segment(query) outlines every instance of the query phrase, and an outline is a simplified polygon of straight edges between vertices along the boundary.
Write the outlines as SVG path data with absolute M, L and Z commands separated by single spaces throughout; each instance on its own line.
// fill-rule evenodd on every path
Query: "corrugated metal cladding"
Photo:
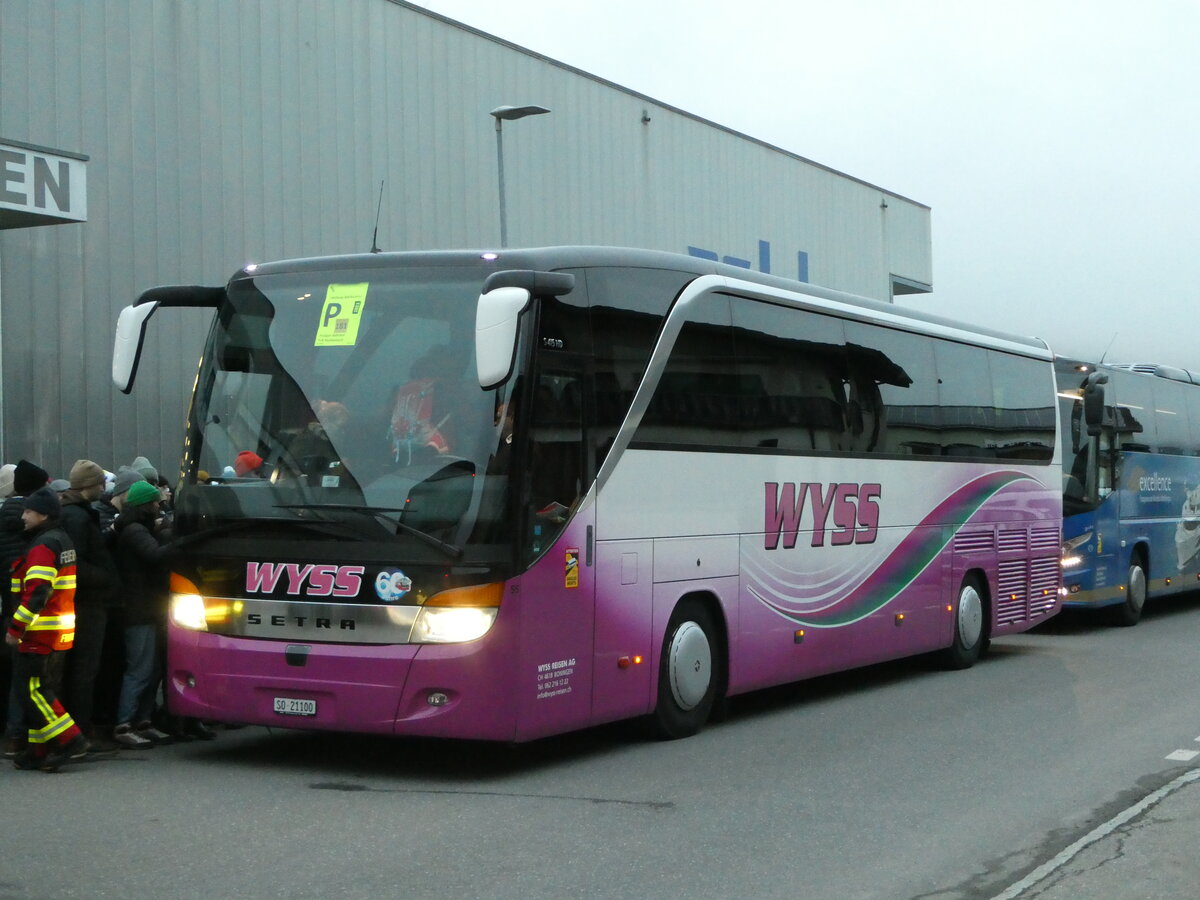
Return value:
M 383 249 L 495 246 L 499 235 L 494 121 L 488 112 L 499 105 L 541 104 L 554 112 L 504 125 L 509 245 L 589 243 L 639 246 L 683 252 L 695 247 L 795 278 L 806 260 L 809 280 L 841 290 L 887 299 L 892 276 L 918 286 L 932 283 L 928 208 L 414 7 L 389 0 L 54 0 L 0 0 L 0 137 L 88 155 L 88 222 L 0 232 L 4 460 L 35 459 L 59 475 L 80 455 L 113 468 L 143 454 L 172 475 L 199 350 L 210 318 L 199 311 L 170 310 L 156 315 L 136 390 L 129 398 L 111 388 L 111 339 L 117 313 L 146 287 L 164 283 L 221 284 L 246 261 L 370 249 L 380 182 L 385 181 L 378 242 Z

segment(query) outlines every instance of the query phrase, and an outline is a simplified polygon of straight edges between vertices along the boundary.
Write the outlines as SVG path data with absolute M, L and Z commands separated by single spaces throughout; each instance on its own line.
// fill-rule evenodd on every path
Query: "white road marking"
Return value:
M 1123 825 L 1183 786 L 1200 778 L 1200 768 L 1190 770 L 1123 811 L 1070 845 L 1052 859 L 1035 870 L 1000 894 L 996 895 L 992 900 L 1011 900 L 1064 866 L 1074 857 L 1090 845 L 1106 837 Z
M 1179 749 L 1166 756 L 1165 759 L 1170 760 L 1187 762 L 1200 755 L 1200 751 Z

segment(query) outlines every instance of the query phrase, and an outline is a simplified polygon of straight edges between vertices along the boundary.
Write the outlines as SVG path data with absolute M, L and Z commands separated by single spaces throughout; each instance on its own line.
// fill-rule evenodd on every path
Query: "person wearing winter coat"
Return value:
M 23 519 L 24 499 L 48 483 L 49 476 L 46 470 L 23 458 L 13 468 L 12 491 L 0 506 L 0 575 L 7 579 L 13 565 L 25 552 L 28 537 Z M 4 753 L 5 758 L 14 758 L 26 745 L 27 724 L 24 715 L 20 687 L 14 677 L 17 660 L 6 643 L 0 663 L 7 677 L 1 680 L 5 686 L 4 692 L 0 697 L 0 706 L 4 707 L 3 714 L 5 744 Z M 17 596 L 9 592 L 6 585 L 0 596 L 0 630 L 6 631 L 16 607 Z
M 65 652 L 72 647 L 75 629 L 74 601 L 76 568 L 76 551 L 59 523 L 61 508 L 57 494 L 45 485 L 24 499 L 23 519 L 30 536 L 28 548 L 12 567 L 12 585 L 20 600 L 5 636 L 6 645 L 17 649 L 14 679 L 18 684 L 28 726 L 27 747 L 14 758 L 15 768 L 55 771 L 63 764 L 86 756 L 90 744 L 57 697 Z
M 22 516 L 24 499 L 40 488 L 48 484 L 49 476 L 46 470 L 27 460 L 20 460 L 13 469 L 13 489 L 10 496 L 0 505 L 0 566 L 6 571 L 24 551 L 27 543 Z
M 76 722 L 95 747 L 102 748 L 109 741 L 94 730 L 93 719 L 97 682 L 109 619 L 109 610 L 119 589 L 119 574 L 107 542 L 101 532 L 99 512 L 92 506 L 103 490 L 105 480 L 104 471 L 96 462 L 80 459 L 70 469 L 69 488 L 60 495 L 62 506 L 62 525 L 77 550 L 76 622 L 75 643 L 68 660 L 63 699 Z M 105 718 L 110 730 L 115 720 L 115 710 L 111 710 Z
M 140 473 L 128 466 L 121 466 L 114 477 L 111 491 L 105 490 L 93 504 L 99 514 L 102 533 L 109 537 L 113 535 L 115 521 L 121 510 L 128 490 L 134 483 L 146 480 Z
M 122 680 L 113 739 L 123 747 L 144 748 L 169 740 L 169 735 L 155 728 L 152 722 L 161 675 L 158 659 L 158 632 L 165 622 L 169 573 L 166 565 L 171 553 L 160 527 L 159 507 L 160 495 L 157 487 L 144 480 L 133 482 L 125 494 L 120 514 L 116 520 L 116 561 L 124 583 L 126 669 Z

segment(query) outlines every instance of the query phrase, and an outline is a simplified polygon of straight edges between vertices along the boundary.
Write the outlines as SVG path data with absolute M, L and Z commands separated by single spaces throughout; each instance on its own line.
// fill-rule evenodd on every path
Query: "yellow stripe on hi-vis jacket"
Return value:
M 56 568 L 47 566 L 30 566 L 25 575 L 25 582 L 26 586 L 31 580 L 44 580 L 52 583 L 58 575 L 58 571 Z
M 26 630 L 31 631 L 48 631 L 64 629 L 75 629 L 76 616 L 73 613 L 59 616 L 38 616 L 28 625 Z

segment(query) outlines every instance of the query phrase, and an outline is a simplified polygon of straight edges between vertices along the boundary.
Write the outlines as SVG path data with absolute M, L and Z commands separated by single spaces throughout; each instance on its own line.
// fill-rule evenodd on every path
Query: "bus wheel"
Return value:
M 1113 624 L 1125 627 L 1136 625 L 1141 617 L 1147 596 L 1147 577 L 1140 558 L 1136 558 L 1131 562 L 1128 573 L 1125 602 L 1110 608 Z
M 985 619 L 986 607 L 984 590 L 975 574 L 969 574 L 964 579 L 959 591 L 957 604 L 954 613 L 954 639 L 950 647 L 941 652 L 940 659 L 944 667 L 950 669 L 963 669 L 971 667 L 981 656 L 986 646 Z
M 714 639 L 716 632 L 709 612 L 698 602 L 686 600 L 675 608 L 667 628 L 660 657 L 657 702 L 652 721 L 655 733 L 666 740 L 692 736 L 705 724 L 713 707 L 717 685 L 721 683 L 717 670 L 720 663 L 719 649 Z

